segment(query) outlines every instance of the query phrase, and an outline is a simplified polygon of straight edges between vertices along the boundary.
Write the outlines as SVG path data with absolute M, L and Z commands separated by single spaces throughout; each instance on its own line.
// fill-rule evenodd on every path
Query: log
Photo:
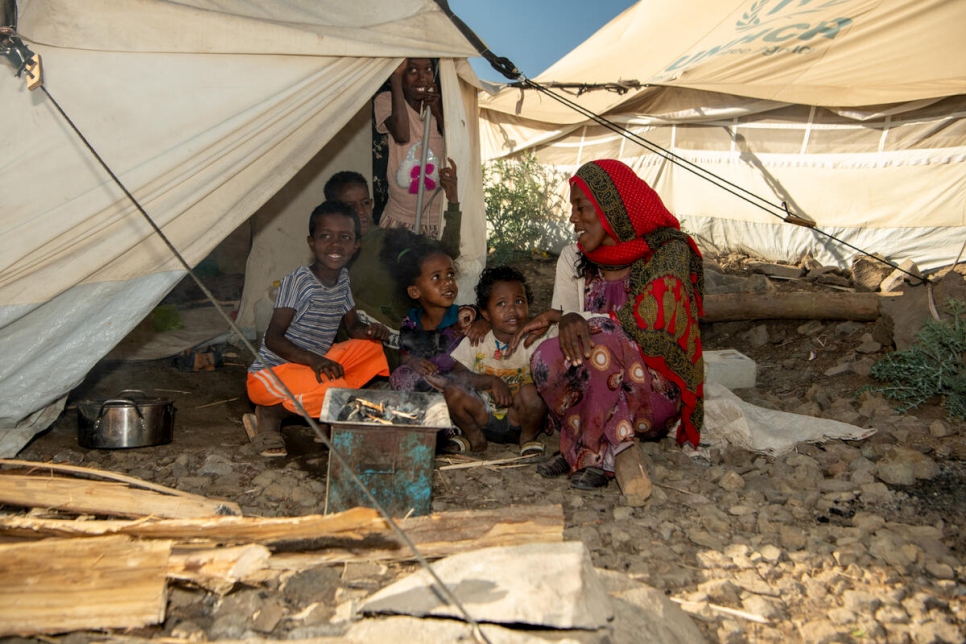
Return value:
M 196 497 L 172 496 L 148 490 L 133 489 L 118 483 L 42 476 L 29 476 L 5 473 L 0 473 L 0 503 L 23 507 L 54 509 L 79 513 L 112 516 L 141 517 L 154 516 L 168 518 L 196 518 L 241 513 L 238 505 L 230 502 Z
M 474 510 L 439 513 L 427 516 L 398 520 L 398 525 L 405 531 L 424 557 L 437 558 L 486 547 L 563 541 L 564 518 L 561 505 L 534 505 L 530 506 L 513 506 L 489 510 Z M 282 570 L 299 570 L 325 564 L 359 561 L 386 560 L 408 561 L 415 559 L 413 553 L 393 532 L 388 537 L 393 543 L 393 547 L 380 549 L 332 549 L 317 553 L 273 554 L 270 563 L 271 568 Z
M 615 475 L 622 493 L 628 497 L 637 497 L 642 500 L 650 497 L 653 489 L 652 483 L 646 471 L 642 453 L 638 443 L 634 442 L 632 446 L 621 451 L 616 458 Z
M 210 517 L 203 519 L 168 520 L 151 518 L 134 521 L 108 520 L 86 521 L 10 516 L 0 517 L 0 537 L 35 538 L 121 534 L 146 539 L 170 539 L 179 547 L 209 548 L 218 545 L 260 544 L 276 550 L 314 550 L 325 548 L 325 552 L 304 555 L 318 564 L 322 563 L 382 559 L 412 560 L 412 554 L 374 509 L 355 508 L 339 514 L 278 518 L 246 517 Z M 563 515 L 560 505 L 540 506 L 511 506 L 507 508 L 439 513 L 397 521 L 425 555 L 438 557 L 475 548 L 536 542 L 558 542 L 563 540 Z
M 136 521 L 107 520 L 83 521 L 12 516 L 0 517 L 0 536 L 30 538 L 84 536 L 120 534 L 141 538 L 170 539 L 181 545 L 193 545 L 198 548 L 255 543 L 266 545 L 284 544 L 288 546 L 319 547 L 326 542 L 344 546 L 367 540 L 380 547 L 385 547 L 393 542 L 373 538 L 388 536 L 390 528 L 373 508 L 355 508 L 338 514 L 275 518 L 226 516 L 195 519 L 144 519 Z
M 817 292 L 788 292 L 784 293 L 745 293 L 707 294 L 704 298 L 705 315 L 701 319 L 701 323 L 769 319 L 875 321 L 879 316 L 879 304 L 882 299 L 900 297 L 902 293 L 839 293 Z
M 135 541 L 123 536 L 85 539 L 49 539 L 39 542 L 0 546 L 0 636 L 58 633 L 79 630 L 114 628 L 134 628 L 163 622 L 167 600 L 165 586 L 171 543 L 163 540 Z

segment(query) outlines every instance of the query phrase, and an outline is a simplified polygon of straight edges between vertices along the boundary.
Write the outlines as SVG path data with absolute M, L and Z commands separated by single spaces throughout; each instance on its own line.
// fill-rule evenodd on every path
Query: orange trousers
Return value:
M 255 405 L 272 406 L 280 403 L 291 412 L 298 413 L 294 404 L 278 386 L 269 373 L 270 368 L 313 418 L 319 418 L 326 391 L 329 387 L 360 389 L 376 375 L 388 376 L 390 372 L 382 344 L 372 340 L 352 339 L 332 345 L 325 357 L 342 365 L 344 372 L 343 378 L 330 380 L 323 376 L 323 382 L 318 382 L 315 372 L 306 365 L 290 363 L 249 373 L 247 379 L 247 391 L 250 399 Z

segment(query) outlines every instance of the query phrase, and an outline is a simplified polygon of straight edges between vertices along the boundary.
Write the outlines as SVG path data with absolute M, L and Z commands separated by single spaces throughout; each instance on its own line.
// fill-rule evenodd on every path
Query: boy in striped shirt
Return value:
M 389 371 L 382 344 L 389 336 L 389 329 L 380 323 L 366 324 L 358 316 L 349 286 L 349 277 L 345 266 L 359 247 L 361 234 L 359 219 L 353 209 L 344 203 L 327 201 L 315 209 L 310 217 L 308 243 L 315 259 L 312 265 L 300 267 L 281 280 L 273 314 L 257 358 L 248 371 L 247 388 L 249 397 L 255 405 L 255 414 L 245 414 L 243 422 L 255 448 L 263 457 L 287 456 L 284 439 L 280 431 L 282 419 L 298 410 L 268 371 L 273 373 L 298 400 L 307 412 L 318 419 L 326 392 L 329 387 L 360 388 L 377 375 L 388 376 Z M 351 340 L 334 344 L 335 335 L 343 321 Z

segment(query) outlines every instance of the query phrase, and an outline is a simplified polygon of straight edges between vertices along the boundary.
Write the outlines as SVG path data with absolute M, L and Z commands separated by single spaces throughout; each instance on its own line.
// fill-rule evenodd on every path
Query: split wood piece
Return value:
M 53 509 L 84 514 L 123 516 L 128 517 L 197 518 L 224 515 L 241 514 L 240 507 L 234 503 L 198 497 L 194 498 L 160 494 L 154 491 L 133 489 L 119 483 L 58 477 L 34 476 L 0 473 L 0 503 L 23 507 Z
M 169 559 L 167 575 L 171 579 L 189 583 L 220 595 L 224 595 L 231 591 L 239 583 L 255 586 L 260 585 L 277 576 L 279 572 L 268 570 L 268 562 L 271 555 L 269 549 L 262 545 L 250 544 L 249 545 L 193 551 L 173 552 Z
M 439 513 L 428 516 L 397 520 L 398 525 L 404 530 L 424 557 L 437 558 L 487 547 L 519 545 L 529 543 L 563 542 L 564 519 L 562 507 L 558 505 L 511 506 L 492 510 L 475 510 Z M 346 549 L 307 554 L 276 554 L 271 557 L 270 567 L 282 570 L 301 570 L 324 564 L 379 560 L 409 561 L 416 559 L 408 547 L 397 541 L 397 547 L 390 549 Z M 394 534 L 389 538 L 399 540 Z
M 636 497 L 642 500 L 649 498 L 653 489 L 652 483 L 646 471 L 642 452 L 638 443 L 634 442 L 632 446 L 621 451 L 616 458 L 615 475 L 622 493 L 627 497 Z
M 816 292 L 791 292 L 787 293 L 747 293 L 707 294 L 704 298 L 705 315 L 701 318 L 702 322 L 717 322 L 767 319 L 875 321 L 879 316 L 879 302 L 886 298 L 901 297 L 901 293 L 838 293 Z
M 371 547 L 392 547 L 394 542 L 388 541 L 389 527 L 376 510 L 367 508 L 354 508 L 338 514 L 272 518 L 254 517 L 212 517 L 197 519 L 144 519 L 136 521 L 105 520 L 101 521 L 84 521 L 34 518 L 18 516 L 0 517 L 0 535 L 12 537 L 86 536 L 120 534 L 147 539 L 170 539 L 181 545 L 193 545 L 200 547 L 257 543 L 264 545 L 280 545 L 290 550 L 300 547 L 306 550 L 332 544 L 342 547 L 357 547 L 366 540 Z
M 108 470 L 103 470 L 70 465 L 11 459 L 0 459 L 0 466 L 7 466 L 28 468 L 34 470 L 79 474 L 108 480 L 112 480 L 127 483 L 135 487 L 152 490 L 167 494 L 200 500 L 208 500 L 205 497 L 186 492 Z
M 57 633 L 80 630 L 112 628 L 134 628 L 162 622 L 165 614 L 166 598 L 165 586 L 171 545 L 170 541 L 135 541 L 123 536 L 85 539 L 49 539 L 33 543 L 0 545 L 0 630 L 0 636 Z

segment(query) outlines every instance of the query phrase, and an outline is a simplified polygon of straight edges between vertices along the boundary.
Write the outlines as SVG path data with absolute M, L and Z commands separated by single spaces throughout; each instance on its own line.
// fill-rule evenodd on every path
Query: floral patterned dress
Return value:
M 591 466 L 612 473 L 615 469 L 616 454 L 631 445 L 636 434 L 647 439 L 663 438 L 680 418 L 680 388 L 644 364 L 639 346 L 624 333 L 619 324 L 607 316 L 628 302 L 629 278 L 608 282 L 598 273 L 592 277 L 588 276 L 585 292 L 585 309 L 602 315 L 588 320 L 595 345 L 590 358 L 577 367 L 564 357 L 556 337 L 541 343 L 531 361 L 532 377 L 541 395 L 547 403 L 550 417 L 560 430 L 560 451 L 570 465 L 571 473 Z

